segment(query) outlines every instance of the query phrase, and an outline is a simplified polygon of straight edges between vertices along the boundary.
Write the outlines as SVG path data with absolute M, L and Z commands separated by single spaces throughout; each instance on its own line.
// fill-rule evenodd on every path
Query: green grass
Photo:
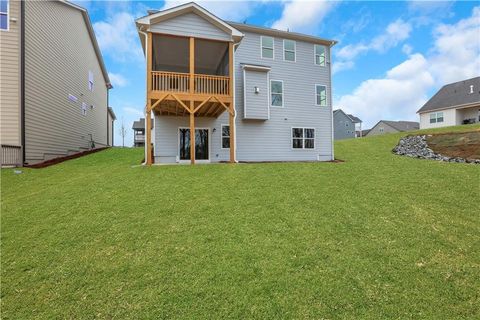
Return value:
M 17 175 L 10 169 L 1 171 L 1 295 L 2 319 L 176 318 L 183 319 L 246 318 L 269 319 L 289 318 L 338 319 L 478 319 L 480 315 L 480 166 L 414 159 L 394 155 L 390 152 L 402 134 L 382 136 L 337 142 L 336 157 L 347 161 L 343 163 L 289 163 L 136 167 L 143 155 L 141 150 L 116 148 L 43 169 L 24 169 Z M 428 132 L 476 129 L 480 126 L 463 126 Z

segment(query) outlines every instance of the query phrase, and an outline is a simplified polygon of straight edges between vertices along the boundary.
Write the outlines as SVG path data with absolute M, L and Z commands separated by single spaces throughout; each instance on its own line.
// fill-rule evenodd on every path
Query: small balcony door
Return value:
M 209 129 L 205 128 L 195 128 L 195 160 L 201 162 L 209 162 Z M 179 128 L 179 161 L 190 161 L 190 128 Z

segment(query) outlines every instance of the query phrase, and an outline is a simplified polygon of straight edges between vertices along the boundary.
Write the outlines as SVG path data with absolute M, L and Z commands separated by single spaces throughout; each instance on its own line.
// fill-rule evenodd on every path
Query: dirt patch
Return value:
M 74 154 L 68 156 L 55 158 L 50 160 L 39 163 L 38 163 L 31 165 L 25 165 L 25 167 L 38 169 L 39 168 L 43 168 L 57 164 L 69 160 L 74 159 L 98 152 L 110 148 L 108 147 L 102 147 L 104 148 L 99 148 L 92 150 L 81 152 Z
M 472 131 L 474 132 L 452 133 L 438 134 L 427 136 L 426 139 L 429 147 L 436 153 L 450 157 L 458 157 L 473 160 L 480 160 L 480 131 Z

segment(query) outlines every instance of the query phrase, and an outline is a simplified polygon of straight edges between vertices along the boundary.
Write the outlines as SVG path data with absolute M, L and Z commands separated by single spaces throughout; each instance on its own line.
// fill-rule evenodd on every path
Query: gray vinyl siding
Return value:
M 20 99 L 20 90 L 21 86 L 20 79 L 20 44 L 21 28 L 20 1 L 9 1 L 9 30 L 0 30 L 0 90 L 0 136 L 1 144 L 5 144 L 21 146 Z M 17 22 L 10 21 L 15 18 Z
M 151 26 L 150 31 L 155 32 L 180 36 L 190 36 L 200 38 L 212 39 L 226 41 L 230 41 L 230 36 L 223 31 L 197 15 L 193 13 L 190 13 L 172 18 L 158 23 Z
M 355 125 L 351 119 L 342 112 L 334 112 L 333 118 L 334 124 L 334 139 L 337 140 L 347 139 L 351 138 L 355 138 Z
M 105 80 L 81 11 L 56 1 L 26 1 L 26 32 L 25 99 L 26 161 L 32 163 L 55 157 L 82 151 L 89 147 L 90 133 L 97 147 L 107 145 L 107 90 Z M 93 92 L 88 89 L 88 80 L 89 70 L 94 74 L 94 87 Z M 82 113 L 82 102 L 87 103 L 87 113 L 85 117 Z M 76 103 L 68 99 L 69 93 L 79 99 Z
M 283 61 L 283 38 L 274 38 L 274 59 L 261 59 L 260 34 L 245 32 L 245 36 L 237 48 L 234 57 L 235 71 L 236 147 L 237 161 L 302 161 L 329 160 L 333 159 L 332 148 L 332 115 L 329 47 L 327 47 L 327 65 L 323 67 L 314 64 L 314 43 L 296 41 L 296 62 Z M 244 119 L 244 87 L 243 68 L 244 64 L 253 65 L 261 65 L 271 67 L 268 77 L 269 80 L 282 80 L 284 107 L 270 107 L 270 118 L 264 121 Z M 174 163 L 178 155 L 178 127 L 189 127 L 189 118 L 160 116 L 155 115 L 155 162 Z M 229 149 L 221 149 L 221 124 L 228 124 L 229 113 L 225 112 L 216 119 L 195 117 L 195 127 L 210 128 L 210 158 L 212 162 L 229 160 Z M 315 129 L 315 149 L 292 149 L 292 129 L 295 127 Z M 327 86 L 327 107 L 316 106 L 316 84 Z M 247 99 L 247 110 L 262 110 L 265 100 Z M 270 85 L 268 81 L 266 92 L 270 94 Z M 205 38 L 205 34 L 195 34 L 201 38 Z M 193 29 L 182 25 L 182 29 L 187 30 Z M 176 21 L 182 17 L 175 17 Z M 253 86 L 249 82 L 247 86 Z
M 246 102 L 244 113 L 244 119 L 248 119 L 267 120 L 269 117 L 269 94 L 268 73 L 264 71 L 244 70 L 244 78 L 243 80 L 245 85 L 244 90 L 242 93 Z M 259 88 L 259 93 L 254 92 L 255 87 Z
M 380 135 L 388 133 L 394 133 L 399 132 L 398 130 L 383 122 L 379 122 L 368 132 L 367 136 L 371 136 Z M 383 128 L 383 132 L 379 130 L 382 128 Z
M 312 160 L 332 160 L 332 114 L 330 97 L 331 83 L 329 73 L 329 63 L 325 68 L 314 64 L 314 44 L 301 41 L 296 41 L 296 62 L 283 61 L 283 38 L 274 38 L 274 59 L 262 59 L 260 49 L 260 34 L 246 32 L 244 37 L 235 53 L 235 87 L 237 116 L 236 120 L 237 160 L 242 161 L 289 161 Z M 270 66 L 269 80 L 283 80 L 284 100 L 284 107 L 270 107 L 270 119 L 263 122 L 248 120 L 243 120 L 243 92 L 242 69 L 240 64 L 249 64 Z M 292 149 L 291 127 L 302 127 L 315 128 L 315 149 Z M 315 106 L 315 84 L 325 85 L 327 89 L 327 107 Z M 328 55 L 326 61 L 330 61 Z M 327 56 L 329 51 L 327 47 Z

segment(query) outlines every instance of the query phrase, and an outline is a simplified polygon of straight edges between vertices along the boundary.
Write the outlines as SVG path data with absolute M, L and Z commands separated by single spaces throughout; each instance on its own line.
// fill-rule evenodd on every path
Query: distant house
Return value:
M 372 127 L 366 135 L 366 136 L 383 135 L 381 134 L 401 132 L 415 130 L 419 129 L 419 122 L 403 121 L 394 121 L 380 120 L 376 125 Z
M 357 135 L 357 131 L 361 132 L 361 126 L 362 122 L 359 118 L 354 116 L 350 114 L 346 114 L 342 109 L 338 109 L 333 111 L 334 140 L 338 140 L 351 138 L 355 138 Z
M 141 118 L 138 120 L 133 122 L 132 128 L 134 132 L 134 147 L 143 147 L 145 144 L 145 118 Z M 153 121 L 152 124 L 152 130 L 154 129 L 153 126 Z
M 95 148 L 111 145 L 113 133 L 108 131 L 114 116 L 108 109 L 108 91 L 112 87 L 87 11 L 75 4 L 65 1 L 22 1 L 2 0 L 0 8 L 0 102 L 1 158 L 2 166 L 19 166 L 25 164 L 33 164 Z
M 480 122 L 480 77 L 477 77 L 445 85 L 428 101 L 417 111 L 420 117 L 420 128 L 424 129 L 429 128 L 451 126 L 474 123 Z

